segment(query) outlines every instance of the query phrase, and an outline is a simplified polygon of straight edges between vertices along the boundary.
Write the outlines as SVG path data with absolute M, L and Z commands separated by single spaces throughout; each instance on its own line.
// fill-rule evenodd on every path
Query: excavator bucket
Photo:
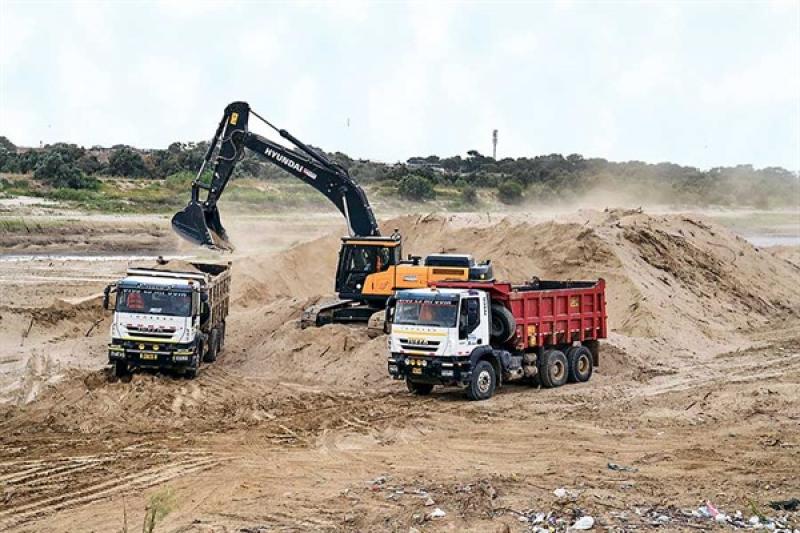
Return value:
M 186 240 L 195 244 L 215 249 L 228 250 L 233 250 L 233 246 L 228 242 L 227 234 L 220 221 L 219 212 L 215 206 L 205 210 L 201 203 L 195 201 L 191 201 L 186 207 L 174 215 L 171 222 L 175 232 Z

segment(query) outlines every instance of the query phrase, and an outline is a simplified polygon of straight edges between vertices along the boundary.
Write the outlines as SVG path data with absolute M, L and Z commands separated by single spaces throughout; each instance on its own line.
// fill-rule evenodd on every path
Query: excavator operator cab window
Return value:
M 397 263 L 396 253 L 393 248 L 378 246 L 351 246 L 347 259 L 345 263 L 346 270 L 350 272 L 378 272 L 386 270 L 389 266 Z

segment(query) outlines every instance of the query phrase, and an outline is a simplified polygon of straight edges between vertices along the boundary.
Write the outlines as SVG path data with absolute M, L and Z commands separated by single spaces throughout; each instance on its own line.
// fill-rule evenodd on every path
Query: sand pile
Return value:
M 503 221 L 481 227 L 459 225 L 457 218 L 441 216 L 406 216 L 383 223 L 384 234 L 398 227 L 404 236 L 404 254 L 424 255 L 434 252 L 471 252 L 478 260 L 492 259 L 497 278 L 521 282 L 535 275 L 543 279 L 591 279 L 606 278 L 609 317 L 614 343 L 660 360 L 696 353 L 712 354 L 734 349 L 747 343 L 746 333 L 765 325 L 769 320 L 800 314 L 800 268 L 759 249 L 724 228 L 697 217 L 678 215 L 651 216 L 637 211 L 614 210 L 607 212 L 583 211 L 559 221 L 534 224 Z M 315 296 L 331 295 L 340 237 L 333 235 L 296 246 L 283 253 L 247 259 L 238 263 L 234 305 L 249 309 L 235 320 L 250 333 L 250 343 L 236 364 L 254 373 L 275 375 L 283 379 L 354 385 L 385 382 L 385 338 L 370 340 L 363 330 L 338 325 L 300 331 L 296 323 L 301 311 Z
M 365 327 L 357 327 L 335 324 L 319 328 L 299 329 L 299 320 L 303 309 L 316 302 L 315 298 L 280 300 L 256 309 L 250 309 L 236 315 L 236 321 L 231 323 L 230 338 L 238 339 L 228 346 L 224 361 L 226 367 L 235 368 L 249 376 L 271 377 L 286 381 L 309 384 L 322 384 L 356 388 L 369 385 L 371 389 L 385 387 L 391 383 L 386 376 L 386 340 L 384 336 L 370 338 Z

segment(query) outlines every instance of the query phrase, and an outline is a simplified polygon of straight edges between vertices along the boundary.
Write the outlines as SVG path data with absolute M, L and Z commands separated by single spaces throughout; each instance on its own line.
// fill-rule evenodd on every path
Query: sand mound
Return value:
M 777 318 L 800 314 L 800 268 L 759 249 L 727 230 L 701 218 L 678 215 L 651 216 L 637 211 L 614 210 L 606 212 L 583 211 L 566 219 L 538 224 L 501 222 L 480 227 L 459 225 L 457 218 L 441 216 L 406 216 L 383 223 L 385 234 L 398 227 L 404 236 L 404 253 L 469 252 L 479 259 L 492 259 L 497 277 L 519 282 L 534 276 L 544 279 L 606 279 L 609 321 L 617 343 L 628 350 L 649 351 L 660 360 L 701 352 L 711 354 L 729 350 L 748 342 L 744 334 Z M 248 310 L 237 317 L 238 326 L 250 332 L 246 352 L 231 361 L 248 371 L 290 380 L 359 385 L 385 382 L 385 339 L 369 339 L 364 330 L 337 325 L 300 331 L 295 324 L 302 309 L 316 297 L 332 294 L 333 278 L 340 241 L 336 234 L 293 247 L 284 253 L 239 260 L 234 305 Z
M 249 376 L 257 376 L 308 384 L 322 384 L 356 388 L 368 385 L 373 389 L 383 387 L 390 383 L 386 378 L 385 336 L 372 339 L 367 335 L 366 327 L 352 327 L 338 324 L 317 328 L 299 329 L 299 319 L 303 309 L 317 301 L 312 298 L 283 300 L 238 314 L 235 323 L 231 323 L 230 338 L 237 338 L 236 344 L 228 346 L 224 361 L 225 367 L 235 369 Z

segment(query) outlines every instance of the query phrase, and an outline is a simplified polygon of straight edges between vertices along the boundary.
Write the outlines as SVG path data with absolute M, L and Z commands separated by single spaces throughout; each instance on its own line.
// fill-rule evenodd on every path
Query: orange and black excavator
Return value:
M 332 322 L 365 322 L 375 313 L 384 309 L 387 299 L 398 289 L 427 287 L 431 282 L 449 280 L 488 280 L 493 278 L 490 261 L 478 264 L 470 255 L 444 254 L 430 255 L 423 260 L 419 257 L 402 258 L 402 238 L 396 230 L 389 238 L 382 236 L 364 191 L 350 176 L 346 169 L 303 143 L 287 131 L 274 126 L 254 111 L 244 102 L 234 102 L 227 106 L 192 186 L 190 203 L 172 218 L 172 226 L 180 236 L 196 244 L 220 250 L 233 250 L 222 224 L 217 204 L 239 160 L 244 156 L 246 148 L 318 190 L 330 200 L 345 217 L 349 236 L 342 238 L 335 283 L 335 289 L 339 299 L 305 310 L 302 325 L 321 325 Z M 295 147 L 291 149 L 249 131 L 248 124 L 251 114 L 262 121 Z M 213 158 L 213 174 L 209 184 L 203 183 L 202 174 Z M 204 200 L 201 191 L 206 191 Z

